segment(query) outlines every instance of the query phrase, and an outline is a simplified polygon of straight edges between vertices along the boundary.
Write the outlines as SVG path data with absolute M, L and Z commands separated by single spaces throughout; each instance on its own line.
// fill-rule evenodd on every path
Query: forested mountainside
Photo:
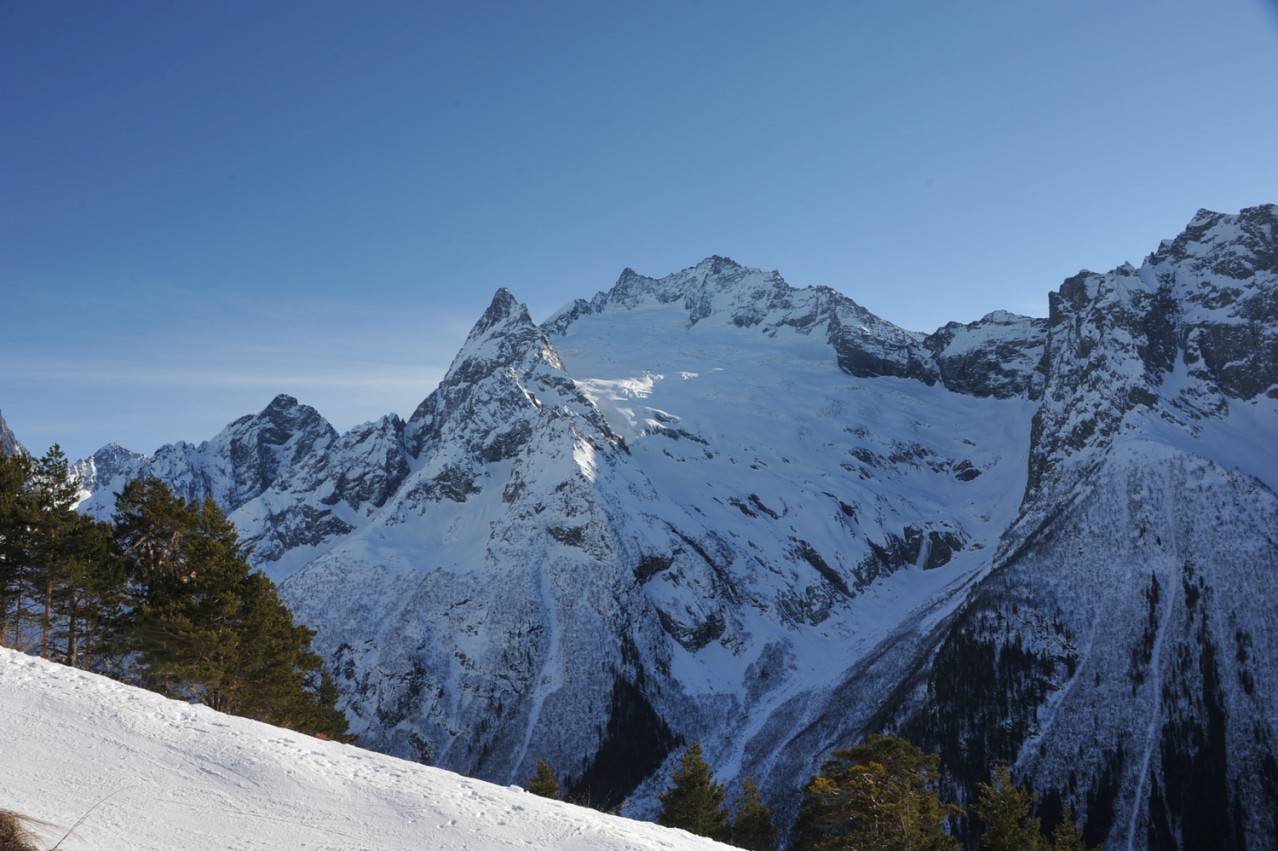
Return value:
M 831 288 L 793 288 L 780 277 L 717 257 L 658 280 L 626 270 L 614 287 L 536 324 L 508 290 L 499 290 L 440 384 L 405 421 L 394 414 L 339 435 L 316 411 L 285 395 L 198 446 L 179 442 L 146 458 L 111 445 L 77 465 L 87 513 L 110 515 L 114 493 L 133 477 L 156 476 L 187 498 L 214 497 L 228 512 L 338 678 L 352 729 L 364 745 L 497 782 L 521 782 L 544 759 L 580 794 L 649 815 L 681 742 L 699 740 L 718 775 L 734 784 L 753 776 L 784 820 L 825 753 L 873 731 L 896 730 L 941 753 L 955 793 L 966 796 L 998 760 L 1078 812 L 1090 839 L 1125 847 L 1271 847 L 1278 832 L 1278 542 L 1278 208 L 1270 204 L 1229 215 L 1204 211 L 1137 267 L 1077 275 L 1054 291 L 1047 320 L 1000 313 L 924 335 L 895 327 Z

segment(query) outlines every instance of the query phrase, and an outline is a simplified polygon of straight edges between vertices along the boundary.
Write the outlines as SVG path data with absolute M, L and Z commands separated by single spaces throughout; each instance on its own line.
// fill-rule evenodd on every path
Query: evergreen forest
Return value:
M 785 845 L 769 808 L 763 803 L 761 790 L 752 778 L 744 779 L 739 796 L 728 806 L 725 790 L 705 760 L 701 745 L 694 741 L 685 750 L 667 788 L 657 796 L 661 806 L 656 822 L 750 851 L 904 851 L 957 851 L 965 847 L 985 851 L 1103 851 L 1087 844 L 1068 807 L 1054 813 L 1042 811 L 1036 791 L 1015 784 L 1006 765 L 995 766 L 989 784 L 978 784 L 978 801 L 967 811 L 940 798 L 941 760 L 898 736 L 872 735 L 858 745 L 835 751 L 805 787 L 799 817 Z M 558 798 L 560 788 L 549 765 L 540 761 L 528 789 L 546 797 Z M 961 819 L 970 829 L 962 842 L 953 830 Z

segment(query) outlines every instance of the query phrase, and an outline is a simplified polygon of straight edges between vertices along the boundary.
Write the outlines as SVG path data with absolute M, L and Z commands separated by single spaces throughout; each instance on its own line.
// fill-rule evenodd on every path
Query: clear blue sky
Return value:
M 0 409 L 21 441 L 38 454 L 56 440 L 76 459 L 111 441 L 148 453 L 167 441 L 200 441 L 284 391 L 316 407 L 340 430 L 393 411 L 405 416 L 431 391 L 497 287 L 509 287 L 539 321 L 570 300 L 610 287 L 624 266 L 661 277 L 716 253 L 783 274 L 793 285 L 829 284 L 894 323 L 920 332 L 1001 309 L 1043 316 L 1048 292 L 1083 267 L 1102 270 L 1142 258 L 1204 207 L 1225 211 L 1278 200 L 1278 8 L 1272 0 L 752 2 L 748 0 L 475 0 L 471 2 L 180 2 L 0 0 Z

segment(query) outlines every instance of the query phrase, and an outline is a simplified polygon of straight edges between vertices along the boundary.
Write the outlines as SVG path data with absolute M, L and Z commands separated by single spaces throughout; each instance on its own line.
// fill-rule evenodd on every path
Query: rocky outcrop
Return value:
M 956 392 L 979 396 L 1038 398 L 1042 391 L 1043 375 L 1040 369 L 1047 336 L 1047 321 L 996 311 L 976 322 L 965 325 L 952 322 L 925 338 L 925 345 L 931 353 L 945 387 Z

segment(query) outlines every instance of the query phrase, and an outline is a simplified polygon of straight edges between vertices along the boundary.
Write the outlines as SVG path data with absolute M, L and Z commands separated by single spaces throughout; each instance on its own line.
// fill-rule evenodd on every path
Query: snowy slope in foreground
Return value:
M 325 741 L 180 702 L 5 649 L 0 653 L 0 806 L 49 823 L 42 837 L 51 844 L 88 812 L 62 849 L 324 849 L 593 849 L 711 849 L 725 846 L 652 824 L 623 819 L 348 746 Z

